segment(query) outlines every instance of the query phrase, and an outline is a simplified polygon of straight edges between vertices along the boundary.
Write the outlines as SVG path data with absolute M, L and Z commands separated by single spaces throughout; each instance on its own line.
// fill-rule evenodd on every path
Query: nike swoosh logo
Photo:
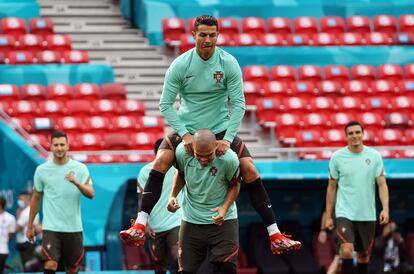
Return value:
M 270 208 L 273 206 L 271 205 L 266 206 L 269 208 Z
M 186 78 L 187 79 L 188 79 L 194 76 L 195 75 L 189 75 L 184 77 Z

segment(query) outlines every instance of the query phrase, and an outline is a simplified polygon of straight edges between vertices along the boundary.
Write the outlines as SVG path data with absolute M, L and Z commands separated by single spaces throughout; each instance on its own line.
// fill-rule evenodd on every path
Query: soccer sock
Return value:
M 43 270 L 44 274 L 54 274 L 57 272 L 54 270 L 43 269 L 45 270 L 44 271 Z
M 354 274 L 353 261 L 353 259 L 342 259 L 342 263 L 341 272 L 343 274 Z
M 357 266 L 357 270 L 358 274 L 368 274 L 368 264 L 366 263 L 359 263 L 358 261 Z
M 268 234 L 271 235 L 278 233 L 280 233 L 280 231 L 276 223 L 273 224 L 267 227 Z
M 150 214 L 153 208 L 158 201 L 161 195 L 163 182 L 165 177 L 165 174 L 152 169 L 149 174 L 148 180 L 146 185 L 144 189 L 142 200 L 141 211 L 143 211 L 149 214 Z
M 253 207 L 258 212 L 266 226 L 268 227 L 276 223 L 275 216 L 269 199 L 266 191 L 263 185 L 261 178 L 259 178 L 254 181 L 246 184 L 248 193 Z
M 136 218 L 135 224 L 137 224 L 138 223 L 143 225 L 146 226 L 148 217 L 148 214 L 146 212 L 142 211 L 140 211 L 137 215 L 137 220 Z

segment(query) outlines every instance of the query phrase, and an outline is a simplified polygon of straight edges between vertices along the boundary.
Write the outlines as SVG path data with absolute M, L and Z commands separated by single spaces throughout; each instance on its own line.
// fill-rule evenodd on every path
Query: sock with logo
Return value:
M 253 207 L 258 213 L 261 217 L 266 227 L 268 227 L 276 223 L 275 216 L 269 198 L 260 177 L 254 181 L 250 183 L 246 183 L 248 193 Z

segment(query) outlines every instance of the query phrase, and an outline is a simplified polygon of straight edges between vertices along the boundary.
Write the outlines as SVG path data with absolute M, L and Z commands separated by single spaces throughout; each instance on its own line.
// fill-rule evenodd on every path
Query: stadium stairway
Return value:
M 172 55 L 165 51 L 163 47 L 150 46 L 142 31 L 133 28 L 122 16 L 118 5 L 112 0 L 75 0 L 71 1 L 59 0 L 38 0 L 41 10 L 41 16 L 52 19 L 57 33 L 67 34 L 71 36 L 73 48 L 87 51 L 90 57 L 90 62 L 97 64 L 107 64 L 113 67 L 115 75 L 115 82 L 125 84 L 130 99 L 140 99 L 145 102 L 147 115 L 159 115 L 158 104 L 165 72 L 172 60 Z M 260 128 L 250 122 L 250 117 L 246 117 L 239 132 L 239 136 L 246 142 L 251 152 L 255 158 L 278 158 L 278 154 L 274 152 L 269 152 L 267 141 L 269 137 L 261 132 Z

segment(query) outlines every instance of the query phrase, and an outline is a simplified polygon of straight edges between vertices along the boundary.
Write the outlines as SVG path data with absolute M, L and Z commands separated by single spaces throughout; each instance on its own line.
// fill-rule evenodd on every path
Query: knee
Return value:
M 254 167 L 253 159 L 250 157 L 244 157 L 240 159 L 240 169 L 241 175 L 246 183 L 249 183 L 259 178 L 259 175 L 257 170 L 255 166 Z
M 155 159 L 153 163 L 153 169 L 154 169 L 160 172 L 165 173 L 168 171 L 173 164 L 174 158 L 174 151 L 167 149 L 160 149 L 157 154 Z
M 354 248 L 352 244 L 346 243 L 341 245 L 341 254 L 342 258 L 347 259 L 351 259 L 353 258 L 353 254 Z
M 44 263 L 44 267 L 47 271 L 48 270 L 56 271 L 58 267 L 58 263 L 57 262 L 52 260 L 49 260 Z

